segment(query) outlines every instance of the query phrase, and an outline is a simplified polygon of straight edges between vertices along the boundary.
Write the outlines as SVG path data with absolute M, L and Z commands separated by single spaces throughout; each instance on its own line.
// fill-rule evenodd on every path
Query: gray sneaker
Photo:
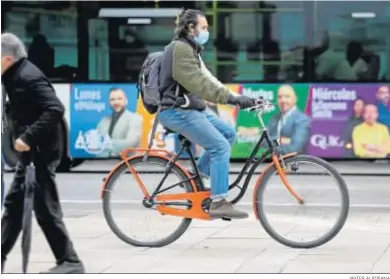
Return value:
M 206 191 L 207 190 L 211 190 L 211 181 L 210 177 L 205 175 L 201 175 L 203 184 Z
M 209 210 L 209 213 L 210 217 L 215 218 L 219 218 L 238 219 L 242 219 L 247 218 L 250 216 L 245 212 L 243 212 L 236 209 L 234 209 L 233 205 L 229 202 L 228 202 L 224 199 L 216 202 L 215 201 L 211 202 Z
M 209 176 L 202 174 L 200 174 L 200 177 L 202 181 L 204 187 L 206 191 L 212 190 L 211 189 L 211 181 Z M 195 176 L 195 173 L 191 171 L 188 171 L 188 172 L 191 176 Z M 199 178 L 198 176 L 197 181 Z
M 47 271 L 39 272 L 42 274 L 80 274 L 85 273 L 85 269 L 82 263 L 80 262 L 76 263 L 68 262 L 64 262 L 52 268 Z

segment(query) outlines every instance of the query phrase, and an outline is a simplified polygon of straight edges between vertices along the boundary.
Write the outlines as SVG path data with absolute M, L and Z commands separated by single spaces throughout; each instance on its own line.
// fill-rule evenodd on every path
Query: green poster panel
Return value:
M 245 159 L 249 156 L 260 137 L 262 132 L 259 120 L 255 112 L 249 112 L 241 110 L 238 114 L 236 123 L 237 139 L 232 148 L 232 158 L 241 159 Z M 272 102 L 276 105 L 274 111 L 267 113 L 262 116 L 266 126 L 271 118 L 280 112 L 277 105 L 277 91 L 282 84 L 242 84 L 241 94 L 251 97 L 257 97 L 261 96 Z M 305 112 L 310 84 L 292 84 L 293 87 L 297 96 L 297 108 Z

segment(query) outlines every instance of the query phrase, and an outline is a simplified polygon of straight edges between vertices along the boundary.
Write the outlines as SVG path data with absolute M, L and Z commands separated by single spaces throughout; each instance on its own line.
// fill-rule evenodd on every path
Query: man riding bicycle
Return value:
M 237 105 L 243 109 L 255 106 L 256 100 L 233 93 L 214 77 L 206 68 L 201 58 L 202 45 L 208 41 L 209 36 L 207 20 L 201 11 L 189 9 L 181 12 L 177 19 L 174 39 L 165 49 L 161 64 L 160 89 L 164 94 L 161 102 L 162 110 L 159 115 L 159 121 L 163 126 L 184 136 L 194 143 L 203 147 L 205 151 L 196 164 L 202 174 L 211 177 L 211 200 L 209 215 L 215 218 L 247 218 L 248 214 L 234 208 L 232 204 L 226 200 L 229 184 L 229 167 L 231 151 L 231 144 L 235 143 L 236 135 L 234 128 L 230 126 L 206 110 L 206 101 L 222 104 Z M 180 107 L 176 107 L 183 99 L 187 100 L 184 105 L 180 103 Z M 177 91 L 177 83 L 179 86 Z

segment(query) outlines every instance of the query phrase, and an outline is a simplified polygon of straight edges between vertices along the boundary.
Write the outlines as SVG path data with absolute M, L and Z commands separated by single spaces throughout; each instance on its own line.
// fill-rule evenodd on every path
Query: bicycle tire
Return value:
M 267 233 L 276 241 L 284 245 L 292 248 L 305 249 L 318 247 L 326 243 L 335 237 L 343 227 L 347 219 L 349 211 L 349 205 L 350 201 L 348 189 L 344 180 L 337 170 L 328 162 L 318 157 L 307 155 L 297 155 L 297 156 L 285 159 L 286 165 L 296 162 L 308 162 L 317 164 L 323 167 L 331 173 L 338 183 L 341 191 L 341 200 L 342 202 L 340 215 L 332 229 L 326 234 L 318 239 L 305 243 L 299 243 L 286 239 L 278 234 L 272 227 L 267 220 L 264 210 L 263 203 L 259 203 L 263 195 L 264 191 L 271 176 L 276 170 L 276 166 L 273 166 L 265 172 L 257 188 L 255 195 L 255 208 L 258 214 L 260 223 Z
M 120 239 L 126 243 L 133 246 L 138 247 L 152 247 L 154 248 L 166 246 L 170 244 L 180 238 L 185 232 L 191 224 L 192 219 L 188 218 L 184 218 L 178 227 L 173 233 L 166 237 L 160 240 L 156 241 L 146 242 L 135 240 L 128 236 L 123 232 L 119 228 L 115 222 L 112 214 L 110 206 L 111 190 L 115 182 L 123 171 L 127 169 L 127 165 L 125 161 L 120 166 L 113 174 L 108 180 L 106 190 L 103 199 L 103 210 L 105 219 L 108 225 L 114 234 Z M 144 162 L 155 163 L 164 165 L 168 164 L 169 160 L 158 156 L 153 155 L 149 155 L 147 160 Z M 176 173 L 180 179 L 184 180 L 188 179 L 187 175 L 176 165 L 173 165 L 171 171 Z M 127 162 L 134 165 L 143 161 L 143 157 L 143 156 L 130 158 Z M 188 182 L 183 183 L 186 192 L 193 192 L 192 185 Z

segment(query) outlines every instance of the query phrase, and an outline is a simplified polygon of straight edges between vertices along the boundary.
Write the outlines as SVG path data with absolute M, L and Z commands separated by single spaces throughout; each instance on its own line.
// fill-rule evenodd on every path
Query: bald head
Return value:
M 25 46 L 21 40 L 15 35 L 11 33 L 3 33 L 1 36 L 1 68 L 2 74 L 13 64 L 19 60 L 27 57 L 27 52 Z
M 365 123 L 371 125 L 375 124 L 377 120 L 379 115 L 378 114 L 378 110 L 376 106 L 372 104 L 367 104 L 364 109 L 363 118 Z
M 122 89 L 118 88 L 114 88 L 110 90 L 110 97 L 109 95 L 110 101 L 110 105 L 113 111 L 117 112 L 118 113 L 125 109 L 125 108 L 127 104 L 127 97 L 125 93 Z
M 277 94 L 278 106 L 282 113 L 287 113 L 292 108 L 296 105 L 297 99 L 295 92 L 295 91 L 291 85 L 283 85 L 279 87 Z

